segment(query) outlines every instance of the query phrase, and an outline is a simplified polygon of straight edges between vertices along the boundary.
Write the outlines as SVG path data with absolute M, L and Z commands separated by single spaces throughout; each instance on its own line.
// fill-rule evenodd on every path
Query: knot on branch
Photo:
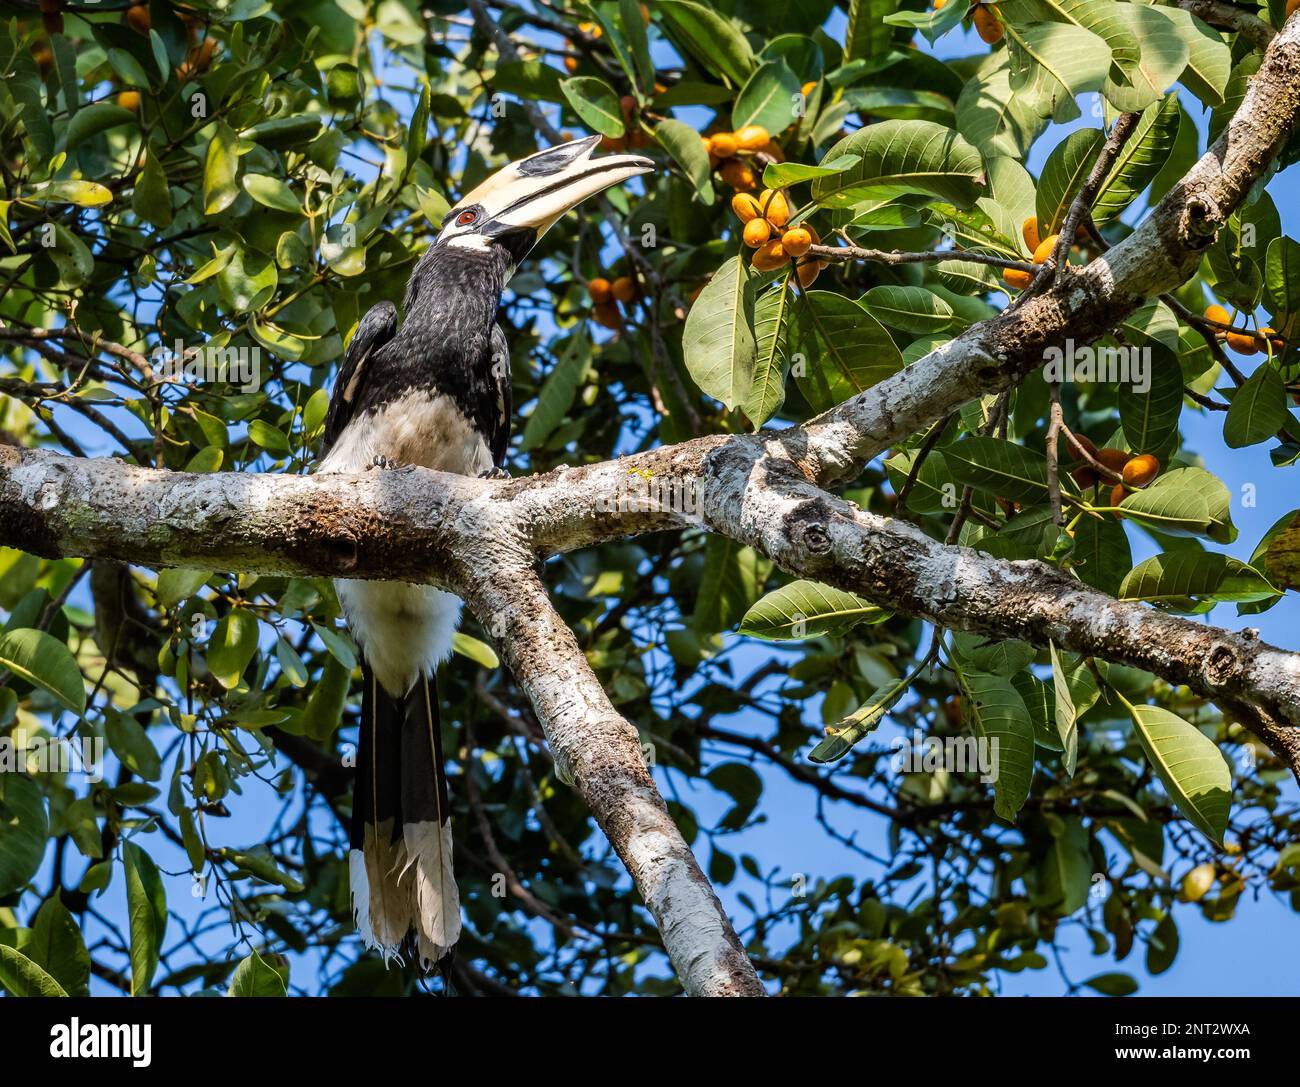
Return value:
M 1213 243 L 1224 218 L 1216 202 L 1208 194 L 1200 193 L 1188 197 L 1183 207 L 1179 220 L 1179 229 L 1185 245 L 1195 251 L 1203 250 Z
M 1237 653 L 1231 646 L 1219 641 L 1210 651 L 1205 662 L 1204 670 L 1207 681 L 1216 687 L 1224 687 L 1237 678 L 1241 668 L 1241 663 Z
M 799 503 L 785 518 L 784 528 L 787 536 L 795 547 L 814 557 L 822 557 L 829 554 L 833 546 L 829 530 L 829 523 L 832 512 L 828 502 L 819 497 Z

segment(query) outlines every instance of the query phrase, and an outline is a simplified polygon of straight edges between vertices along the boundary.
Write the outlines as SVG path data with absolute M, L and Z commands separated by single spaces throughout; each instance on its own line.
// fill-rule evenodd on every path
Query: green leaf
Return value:
M 1278 591 L 1265 577 L 1252 567 L 1232 557 L 1196 549 L 1181 549 L 1154 556 L 1142 562 L 1125 577 L 1118 594 L 1120 599 L 1146 601 L 1172 610 L 1197 611 L 1197 601 L 1258 601 L 1276 596 Z
M 171 191 L 165 172 L 152 151 L 146 150 L 144 165 L 136 181 L 132 196 L 132 207 L 136 214 L 156 226 L 163 227 L 169 226 L 173 219 Z
M 749 43 L 733 22 L 704 5 L 686 0 L 657 0 L 656 7 L 666 18 L 665 28 L 672 39 L 687 48 L 707 70 L 725 77 L 735 86 L 744 85 L 756 62 Z
M 1117 57 L 1102 88 L 1103 95 L 1118 110 L 1125 112 L 1145 110 L 1159 100 L 1185 70 L 1189 59 L 1189 47 L 1175 24 L 1152 6 L 1134 3 L 1109 4 L 1109 11 L 1122 20 L 1139 44 L 1137 58 Z
M 699 295 L 688 315 L 683 336 L 684 361 L 690 375 L 702 391 L 720 401 L 728 408 L 735 408 L 747 402 L 751 392 L 756 354 L 753 273 L 738 255 L 725 261 Z
M 1042 454 L 1011 442 L 989 436 L 973 435 L 943 449 L 945 460 L 956 481 L 1012 502 L 1035 503 L 1045 501 L 1047 494 L 1047 472 L 1046 459 Z
M 13 997 L 65 997 L 69 995 L 51 975 L 25 955 L 14 948 L 0 943 L 0 985 Z
M 236 149 L 237 137 L 225 122 L 218 122 L 208 146 L 204 171 L 204 212 L 208 215 L 216 215 L 228 208 L 235 200 L 239 191 L 236 181 L 238 169 L 238 161 Z
M 1141 391 L 1133 380 L 1119 384 L 1117 394 L 1120 418 L 1127 443 L 1134 454 L 1153 453 L 1165 463 L 1177 444 L 1179 422 L 1184 398 L 1183 375 L 1178 356 L 1163 345 L 1155 344 L 1144 349 L 1147 362 L 1146 389 Z M 1130 356 L 1137 356 L 1137 350 L 1130 349 Z
M 1011 681 L 1007 678 L 978 672 L 959 670 L 959 676 L 965 695 L 964 703 L 968 718 L 977 736 L 988 745 L 997 777 L 994 783 L 996 815 L 1012 822 L 1029 795 L 1034 763 L 1034 729 L 1027 707 Z M 996 741 L 996 752 L 991 748 Z
M 206 647 L 207 664 L 212 675 L 227 689 L 233 688 L 240 683 L 243 672 L 258 650 L 259 623 L 255 615 L 241 608 L 233 608 L 217 625 Z
M 861 302 L 882 324 L 919 335 L 929 335 L 946 330 L 953 324 L 954 314 L 950 306 L 936 294 L 922 287 L 882 285 L 868 289 Z
M 155 597 L 159 606 L 163 608 L 170 608 L 193 595 L 203 586 L 212 575 L 210 571 L 181 568 L 161 570 L 158 575 L 155 591 Z
M 157 781 L 161 776 L 161 759 L 146 731 L 134 718 L 125 713 L 113 711 L 106 714 L 105 733 L 109 746 L 125 767 L 145 781 Z
M 847 25 L 844 34 L 844 63 L 879 57 L 890 49 L 894 37 L 886 18 L 898 10 L 897 0 L 850 0 Z
M 692 628 L 702 633 L 714 633 L 731 628 L 741 619 L 756 599 L 761 588 L 758 570 L 758 557 L 754 550 L 725 537 L 710 535 L 705 544 L 705 561 L 691 622 Z
M 1300 243 L 1287 236 L 1273 238 L 1268 245 L 1264 262 L 1265 289 L 1272 314 L 1300 314 Z
M 765 187 L 774 189 L 788 187 L 802 182 L 835 175 L 846 171 L 860 163 L 860 157 L 855 155 L 843 155 L 831 160 L 826 160 L 815 166 L 789 162 L 767 164 L 764 170 L 763 183 Z
M 1267 440 L 1285 426 L 1289 418 L 1285 385 L 1278 366 L 1271 362 L 1266 362 L 1258 367 L 1233 396 L 1224 423 L 1224 442 L 1230 448 L 1241 448 Z
M 86 995 L 90 971 L 90 957 L 80 930 L 70 913 L 56 894 L 47 900 L 37 913 L 32 929 L 32 936 L 24 948 L 25 954 L 45 971 L 67 994 Z
M 998 66 L 969 80 L 958 97 L 956 108 L 956 126 L 966 140 L 973 145 L 982 149 L 987 157 L 1009 157 L 1023 160 L 1034 142 L 1050 122 L 1032 109 L 1026 101 L 1011 90 L 1009 69 L 1004 58 Z
M 1148 972 L 1155 976 L 1169 969 L 1176 957 L 1179 947 L 1179 936 L 1176 923 L 1171 912 L 1166 912 L 1157 924 L 1147 945 L 1147 954 L 1146 961 Z
M 542 382 L 536 405 L 526 420 L 520 447 L 526 451 L 540 447 L 566 418 L 578 390 L 586 379 L 591 366 L 592 350 L 591 339 L 583 332 L 579 332 L 555 345 L 560 354 L 555 366 Z
M 264 882 L 282 887 L 289 893 L 301 893 L 305 886 L 299 879 L 281 868 L 267 845 L 258 845 L 248 850 L 236 850 L 225 848 L 219 850 L 220 856 L 236 867 L 235 879 L 250 876 Z
M 1172 94 L 1144 110 L 1132 134 L 1122 147 L 1104 181 L 1092 206 L 1093 217 L 1100 224 L 1115 218 L 1146 189 L 1172 151 L 1178 132 L 1180 116 L 1177 94 Z
M 320 679 L 312 691 L 299 723 L 301 733 L 319 742 L 327 740 L 339 726 L 349 689 L 351 669 L 345 667 L 331 655 L 326 660 Z
M 835 144 L 824 157 L 832 161 L 847 155 L 858 155 L 860 162 L 848 170 L 814 180 L 813 197 L 818 204 L 833 208 L 849 207 L 871 198 L 887 198 L 912 193 L 935 196 L 961 207 L 970 207 L 985 192 L 983 164 L 979 152 L 955 131 L 927 120 L 888 120 L 866 126 Z
M 1038 184 L 1036 205 L 1039 226 L 1043 238 L 1059 232 L 1068 211 L 1096 161 L 1106 137 L 1100 130 L 1088 128 L 1073 131 L 1053 149 L 1043 167 Z
M 24 773 L 2 773 L 0 777 L 0 897 L 8 898 L 35 876 L 43 860 L 49 829 L 44 798 L 38 785 Z
M 1081 93 L 1100 90 L 1110 70 L 1112 53 L 1104 39 L 1080 26 L 1053 22 L 1034 22 L 1021 25 L 1004 19 L 1012 92 L 1020 95 L 1041 116 L 1050 116 L 1058 122 L 1070 121 L 1080 114 L 1074 100 Z
M 742 405 L 743 411 L 757 431 L 781 408 L 785 398 L 785 381 L 789 366 L 789 344 L 795 298 L 788 286 L 788 278 L 781 280 L 777 289 L 765 291 L 757 297 L 754 310 L 755 357 L 749 392 Z
M 227 992 L 228 997 L 286 997 L 289 972 L 288 962 L 281 956 L 271 955 L 264 957 L 256 951 L 240 961 L 233 974 Z
M 1077 763 L 1078 721 L 1097 701 L 1100 691 L 1093 674 L 1085 662 L 1081 661 L 1070 671 L 1065 668 L 1054 644 L 1049 641 L 1053 680 L 1055 725 L 1063 754 L 1062 763 L 1068 775 L 1073 777 Z
M 890 613 L 859 596 L 809 580 L 797 580 L 766 594 L 747 611 L 741 621 L 739 633 L 767 640 L 796 640 L 827 635 L 840 637 L 859 625 L 878 623 L 890 617 Z
M 259 204 L 277 210 L 297 214 L 302 214 L 302 207 L 289 186 L 281 179 L 268 175 L 252 173 L 246 173 L 242 179 L 242 185 L 246 192 Z
M 1231 769 L 1216 744 L 1195 727 L 1162 707 L 1128 704 L 1139 742 L 1173 802 L 1185 817 L 1215 843 L 1221 845 L 1230 810 L 1232 783 Z
M 736 98 L 732 112 L 732 127 L 737 131 L 748 125 L 759 124 L 774 136 L 797 120 L 796 103 L 801 103 L 799 80 L 784 60 L 777 59 L 763 63 L 753 72 Z
M 165 890 L 157 868 L 149 854 L 134 842 L 124 842 L 123 853 L 128 913 L 131 974 L 131 996 L 146 994 L 157 966 L 167 925 L 167 911 Z
M 611 86 L 599 77 L 583 77 L 568 78 L 561 83 L 561 89 L 566 99 L 586 125 L 595 131 L 613 138 L 623 137 L 625 130 L 619 96 Z
M 877 384 L 902 368 L 902 358 L 891 336 L 862 305 L 834 292 L 811 290 L 804 292 L 795 308 L 791 363 L 801 393 L 814 411 L 824 411 Z
M 1219 543 L 1232 543 L 1238 532 L 1230 517 L 1230 496 L 1225 485 L 1216 477 L 1203 469 L 1188 467 L 1164 472 L 1145 488 L 1125 497 L 1120 507 L 1125 515 L 1160 532 L 1180 536 L 1205 536 Z
M 714 198 L 714 191 L 711 178 L 712 169 L 707 152 L 697 130 L 679 121 L 667 119 L 658 124 L 654 130 L 655 137 L 682 169 L 703 204 L 712 205 Z
M 494 649 L 488 644 L 461 631 L 457 631 L 453 635 L 452 645 L 453 651 L 487 669 L 492 670 L 500 667 L 500 660 Z
M 1115 997 L 1129 996 L 1138 990 L 1138 984 L 1130 975 L 1120 972 L 1113 972 L 1097 975 L 1082 984 L 1104 995 Z
M 899 701 L 910 685 L 910 680 L 878 688 L 855 713 L 827 729 L 827 736 L 808 754 L 811 761 L 824 764 L 836 761 L 848 753 L 852 747 L 877 728 L 891 708 Z
M 1181 81 L 1205 106 L 1217 106 L 1224 102 L 1224 93 L 1231 71 L 1231 49 L 1219 33 L 1184 9 L 1173 7 L 1153 6 L 1150 10 L 1157 12 L 1172 22 L 1178 34 L 1188 48 L 1188 61 L 1181 74 Z
M 87 140 L 104 131 L 127 124 L 138 125 L 137 114 L 113 103 L 107 102 L 99 102 L 78 111 L 68 124 L 64 146 L 66 150 L 71 151 Z
M 342 666 L 350 671 L 357 667 L 357 656 L 354 644 L 348 635 L 329 626 L 317 623 L 313 621 L 311 625 L 329 652 Z
M 7 669 L 20 678 L 47 691 L 69 710 L 79 715 L 85 710 L 85 690 L 83 680 L 75 658 L 64 643 L 42 631 L 31 629 L 16 629 L 0 634 L 0 668 Z

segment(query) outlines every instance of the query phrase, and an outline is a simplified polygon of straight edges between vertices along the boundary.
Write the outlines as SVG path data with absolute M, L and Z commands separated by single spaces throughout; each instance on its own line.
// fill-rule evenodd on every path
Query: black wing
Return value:
M 512 383 L 509 348 L 506 338 L 500 326 L 494 325 L 491 336 L 491 348 L 492 352 L 490 376 L 490 384 L 495 396 L 496 411 L 489 443 L 494 465 L 502 468 L 508 449 L 512 418 Z
M 363 317 L 346 349 L 335 380 L 325 422 L 323 443 L 320 456 L 324 457 L 350 421 L 359 392 L 366 377 L 366 364 L 375 352 L 395 336 L 397 324 L 397 310 L 391 301 L 383 301 L 372 307 Z

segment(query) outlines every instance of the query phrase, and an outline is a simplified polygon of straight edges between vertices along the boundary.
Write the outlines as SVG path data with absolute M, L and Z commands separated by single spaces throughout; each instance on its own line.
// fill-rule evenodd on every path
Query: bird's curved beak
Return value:
M 639 155 L 614 155 L 592 158 L 601 136 L 591 136 L 549 148 L 504 167 L 467 194 L 444 218 L 444 233 L 449 241 L 468 235 L 479 235 L 505 245 L 519 258 L 565 213 L 583 201 L 627 179 L 653 171 L 654 161 Z

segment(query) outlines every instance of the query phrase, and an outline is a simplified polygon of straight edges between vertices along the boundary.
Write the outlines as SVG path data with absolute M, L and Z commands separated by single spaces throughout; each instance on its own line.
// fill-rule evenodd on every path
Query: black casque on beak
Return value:
M 488 178 L 460 201 L 444 219 L 437 245 L 484 247 L 494 243 L 507 249 L 517 265 L 546 231 L 567 212 L 582 201 L 632 177 L 653 171 L 654 161 L 637 155 L 611 155 L 596 159 L 591 156 L 602 137 L 592 136 L 547 149 L 510 164 Z

